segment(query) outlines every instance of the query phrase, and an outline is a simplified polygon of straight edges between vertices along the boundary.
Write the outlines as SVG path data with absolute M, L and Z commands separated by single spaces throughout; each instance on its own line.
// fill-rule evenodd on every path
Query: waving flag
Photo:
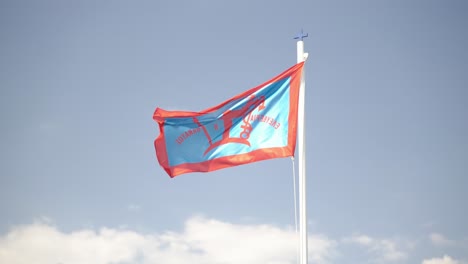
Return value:
M 303 62 L 295 65 L 279 75 L 261 85 L 246 91 L 214 107 L 198 112 L 176 111 L 167 111 L 157 107 L 152 118 L 159 124 L 160 134 L 154 142 L 158 161 L 170 177 L 191 172 L 206 172 L 268 159 L 285 157 L 294 155 L 296 140 L 296 131 L 299 89 Z

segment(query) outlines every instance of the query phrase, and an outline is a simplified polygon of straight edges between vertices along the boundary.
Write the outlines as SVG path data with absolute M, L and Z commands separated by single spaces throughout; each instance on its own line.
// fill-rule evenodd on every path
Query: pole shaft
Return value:
M 307 231 L 307 222 L 306 199 L 306 172 L 305 153 L 306 155 L 305 146 L 305 79 L 304 75 L 305 71 L 303 67 L 300 87 L 298 113 L 298 158 L 299 192 L 299 201 L 300 217 L 299 221 L 300 231 L 300 264 L 308 264 L 308 254 Z M 297 63 L 304 61 L 304 42 L 300 39 L 297 43 Z

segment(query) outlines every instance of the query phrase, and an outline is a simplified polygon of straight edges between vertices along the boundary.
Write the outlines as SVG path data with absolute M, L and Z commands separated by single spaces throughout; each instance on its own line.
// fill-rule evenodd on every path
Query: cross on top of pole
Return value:
M 308 33 L 305 33 L 305 35 L 302 28 L 301 31 L 296 37 L 293 38 L 296 39 L 303 41 L 303 38 L 308 37 Z

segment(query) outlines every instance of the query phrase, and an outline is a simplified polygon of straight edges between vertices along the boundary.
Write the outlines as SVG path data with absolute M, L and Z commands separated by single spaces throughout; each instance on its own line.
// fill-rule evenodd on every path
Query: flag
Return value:
M 270 159 L 293 156 L 295 149 L 299 90 L 303 65 L 302 61 L 268 81 L 256 87 L 246 91 L 216 106 L 199 112 L 177 111 L 168 111 L 157 107 L 152 118 L 159 124 L 160 133 L 154 142 L 158 162 L 171 177 L 190 172 L 207 172 L 229 167 Z

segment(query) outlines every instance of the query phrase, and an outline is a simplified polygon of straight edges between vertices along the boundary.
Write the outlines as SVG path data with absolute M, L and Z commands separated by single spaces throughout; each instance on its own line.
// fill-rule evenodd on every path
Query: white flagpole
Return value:
M 299 192 L 299 219 L 300 241 L 300 264 L 308 264 L 308 254 L 307 231 L 307 219 L 306 196 L 306 178 L 305 147 L 305 75 L 304 77 L 305 69 L 303 68 L 300 86 L 298 113 L 298 158 Z M 303 38 L 309 34 L 304 35 L 302 30 L 300 34 L 297 38 L 296 36 L 297 42 L 297 63 L 303 62 L 307 58 L 308 54 L 304 52 L 304 45 Z

